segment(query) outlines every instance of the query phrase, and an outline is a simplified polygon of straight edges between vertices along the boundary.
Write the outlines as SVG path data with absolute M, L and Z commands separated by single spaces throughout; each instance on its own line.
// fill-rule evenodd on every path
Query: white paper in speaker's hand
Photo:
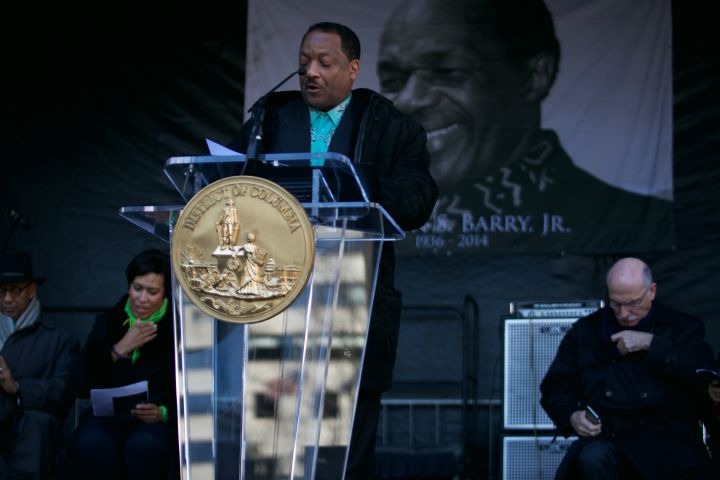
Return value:
M 206 138 L 206 142 L 210 153 L 212 155 L 218 156 L 222 156 L 241 155 L 241 153 L 232 150 L 218 143 Z
M 94 416 L 102 417 L 103 416 L 112 416 L 116 415 L 115 406 L 118 400 L 127 397 L 143 397 L 147 402 L 148 394 L 148 381 L 142 381 L 136 383 L 114 388 L 98 389 L 90 389 L 91 402 Z

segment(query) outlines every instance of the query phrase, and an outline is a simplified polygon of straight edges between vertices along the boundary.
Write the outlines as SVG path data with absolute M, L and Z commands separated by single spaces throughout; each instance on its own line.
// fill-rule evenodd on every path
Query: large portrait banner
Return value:
M 672 198 L 672 93 L 670 1 L 574 0 L 368 0 L 361 5 L 347 1 L 311 0 L 306 2 L 249 0 L 246 105 L 251 104 L 297 65 L 300 40 L 308 26 L 322 20 L 346 24 L 359 35 L 362 45 L 360 77 L 354 86 L 374 89 L 392 101 L 399 110 L 425 126 L 432 172 L 442 194 L 430 220 L 399 246 L 402 254 L 445 255 L 468 253 L 532 253 L 536 252 L 615 253 L 668 249 L 673 245 Z

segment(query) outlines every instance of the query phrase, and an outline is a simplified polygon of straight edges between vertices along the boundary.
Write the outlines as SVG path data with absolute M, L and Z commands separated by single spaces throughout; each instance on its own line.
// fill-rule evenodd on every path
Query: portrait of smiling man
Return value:
M 459 235 L 476 234 L 474 244 L 464 246 L 503 251 L 566 251 L 585 253 L 630 250 L 657 244 L 671 224 L 671 202 L 649 195 L 642 195 L 613 186 L 574 164 L 555 132 L 541 127 L 541 104 L 548 95 L 559 73 L 561 50 L 550 11 L 542 0 L 468 0 L 459 2 L 444 0 L 403 1 L 393 10 L 382 30 L 377 67 L 381 91 L 402 111 L 426 127 L 433 176 L 440 187 L 441 196 L 432 219 L 421 232 L 443 236 L 443 248 L 450 251 L 463 249 Z

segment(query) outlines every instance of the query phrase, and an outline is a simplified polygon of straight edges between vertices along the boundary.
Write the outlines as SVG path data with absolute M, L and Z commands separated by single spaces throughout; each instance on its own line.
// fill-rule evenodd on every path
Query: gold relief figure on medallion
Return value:
M 193 197 L 179 217 L 173 236 L 173 265 L 180 284 L 190 300 L 200 309 L 216 318 L 239 323 L 250 323 L 266 320 L 287 308 L 302 290 L 310 275 L 315 254 L 313 229 L 303 209 L 294 197 L 274 183 L 256 177 L 245 176 L 222 179 L 206 187 Z M 245 243 L 239 243 L 242 226 Z
M 266 290 L 264 287 L 261 273 L 264 267 L 267 256 L 263 251 L 258 249 L 255 234 L 251 232 L 247 236 L 247 242 L 238 249 L 232 256 L 243 256 L 245 259 L 241 280 L 240 290 L 237 292 L 243 295 L 248 295 L 252 297 L 260 297 L 265 296 Z
M 219 245 L 216 254 L 229 250 L 236 245 L 240 232 L 240 224 L 238 215 L 238 211 L 232 199 L 227 199 L 216 223 L 216 227 Z
M 297 265 L 278 266 L 266 250 L 258 246 L 255 232 L 249 232 L 247 236 L 247 242 L 242 245 L 231 247 L 231 256 L 222 267 L 219 263 L 204 263 L 201 257 L 194 257 L 192 252 L 198 252 L 197 248 L 187 249 L 182 258 L 181 266 L 185 277 L 190 288 L 195 291 L 225 297 L 232 297 L 245 300 L 259 300 L 280 297 L 286 295 L 292 288 L 299 277 L 298 273 L 300 269 Z

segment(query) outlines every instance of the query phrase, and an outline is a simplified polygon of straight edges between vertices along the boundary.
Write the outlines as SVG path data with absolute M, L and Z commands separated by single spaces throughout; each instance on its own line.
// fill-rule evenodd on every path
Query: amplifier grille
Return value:
M 503 480 L 552 480 L 566 452 L 576 437 L 554 439 L 549 436 L 504 436 L 503 441 L 502 464 Z
M 561 340 L 577 319 L 573 318 L 537 319 L 506 319 L 504 327 L 504 361 L 503 416 L 505 429 L 553 429 L 554 425 L 539 404 L 540 396 L 539 385 L 554 357 Z

